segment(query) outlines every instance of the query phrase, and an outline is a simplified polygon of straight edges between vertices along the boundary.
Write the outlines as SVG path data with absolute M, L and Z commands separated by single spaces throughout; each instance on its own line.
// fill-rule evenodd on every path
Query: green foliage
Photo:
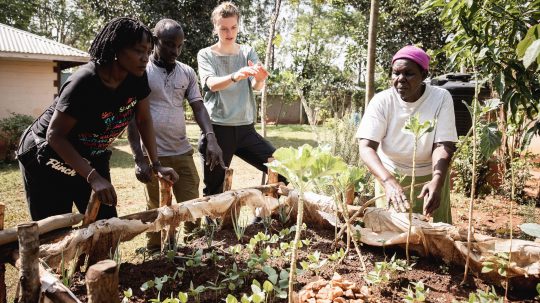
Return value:
M 18 147 L 19 140 L 22 134 L 27 127 L 34 121 L 34 117 L 22 114 L 12 113 L 7 117 L 0 120 L 0 140 L 5 142 L 7 146 L 6 155 L 3 160 L 7 162 L 12 161 L 16 158 L 14 154 Z
M 130 299 L 133 295 L 133 292 L 131 288 L 126 289 L 128 290 L 123 291 L 123 295 L 124 295 L 122 299 L 121 303 L 128 303 Z
M 439 17 L 445 29 L 452 37 L 440 52 L 448 55 L 450 69 L 457 70 L 462 66 L 478 69 L 479 78 L 489 80 L 503 103 L 505 113 L 511 120 L 515 120 L 516 115 L 520 112 L 524 112 L 530 120 L 536 121 L 528 131 L 532 134 L 540 133 L 540 127 L 538 102 L 530 102 L 540 100 L 540 82 L 539 73 L 535 72 L 538 63 L 533 63 L 527 67 L 522 63 L 529 63 L 538 51 L 536 42 L 538 31 L 533 29 L 529 32 L 530 28 L 536 26 L 540 17 L 540 5 L 539 1 L 517 0 L 482 0 L 478 1 L 462 0 L 429 0 L 424 3 L 422 13 L 431 13 L 434 9 L 440 12 Z M 521 62 L 527 52 L 526 62 Z
M 424 302 L 426 301 L 426 297 L 429 293 L 429 289 L 426 290 L 424 284 L 421 280 L 417 282 L 411 282 L 411 285 L 409 285 L 406 290 L 405 288 L 406 294 L 403 300 L 403 301 L 407 303 L 413 303 Z M 411 286 L 412 284 L 413 288 L 411 290 Z
M 531 236 L 538 238 L 540 238 L 540 224 L 536 223 L 525 223 L 521 225 L 520 224 L 520 229 L 525 233 Z
M 346 170 L 346 164 L 340 159 L 332 155 L 328 148 L 320 147 L 314 148 L 306 144 L 296 149 L 291 147 L 287 148 L 279 148 L 274 154 L 274 161 L 266 165 L 286 178 L 290 183 L 301 192 L 305 191 L 316 182 L 322 178 L 340 173 Z
M 470 293 L 469 295 L 469 299 L 466 301 L 461 301 L 459 302 L 455 300 L 454 299 L 453 303 L 502 303 L 504 302 L 504 298 L 497 295 L 497 294 L 493 286 L 492 285 L 490 289 L 489 287 L 484 291 L 480 289 L 479 289 L 474 293 Z
M 518 56 L 523 62 L 525 68 L 528 68 L 532 63 L 537 62 L 537 71 L 540 70 L 540 27 L 538 24 L 529 28 L 525 37 L 521 40 L 517 46 L 516 51 Z
M 366 282 L 373 286 L 377 286 L 382 287 L 387 284 L 391 281 L 395 279 L 398 273 L 404 271 L 411 270 L 414 265 L 415 264 L 407 265 L 406 260 L 396 259 L 394 254 L 389 262 L 384 261 L 375 263 L 374 270 L 368 273 L 364 278 Z
M 241 216 L 239 211 L 235 208 L 233 211 L 231 208 L 232 216 L 232 221 L 233 229 L 235 233 L 237 240 L 241 242 L 245 233 L 245 231 L 248 225 L 247 218 L 247 216 Z M 242 221 L 240 221 L 240 216 L 242 219 Z
M 415 115 L 410 117 L 407 121 L 404 126 L 404 132 L 411 134 L 414 136 L 415 141 L 417 141 L 424 135 L 428 133 L 433 131 L 436 123 L 436 121 L 428 120 L 420 123 L 419 113 Z
M 529 152 L 519 157 L 515 157 L 511 163 L 509 164 L 511 168 L 506 170 L 502 179 L 502 183 L 497 193 L 509 199 L 513 198 L 516 202 L 520 203 L 524 203 L 529 198 L 525 190 L 528 182 L 532 176 L 531 171 L 533 165 L 532 156 Z M 512 175 L 511 169 L 513 169 L 515 173 L 514 179 L 515 181 L 514 188 L 515 194 L 512 198 Z
M 470 196 L 472 185 L 472 169 L 473 156 L 476 156 L 476 190 L 475 192 L 477 196 L 481 196 L 490 193 L 492 189 L 488 184 L 487 179 L 489 168 L 489 159 L 485 159 L 480 153 L 473 155 L 472 137 L 461 137 L 456 145 L 457 150 L 453 157 L 452 172 L 455 174 L 453 186 L 453 191 L 462 193 L 467 196 Z
M 516 266 L 515 262 L 509 262 L 509 253 L 503 252 L 498 252 L 490 256 L 486 257 L 482 263 L 482 268 L 481 273 L 488 273 L 496 269 L 499 275 L 503 277 L 507 277 L 507 269 L 512 266 Z
M 353 143 L 357 141 L 355 135 L 358 127 L 358 123 L 352 115 L 349 114 L 340 119 L 328 119 L 324 126 L 327 130 L 327 138 L 324 139 L 322 143 L 330 146 L 333 155 L 341 157 L 346 163 L 351 165 L 360 166 L 361 162 L 359 154 L 358 145 Z

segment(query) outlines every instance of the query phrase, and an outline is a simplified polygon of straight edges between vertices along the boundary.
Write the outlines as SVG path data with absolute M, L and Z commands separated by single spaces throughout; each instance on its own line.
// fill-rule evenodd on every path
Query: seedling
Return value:
M 124 298 L 123 296 L 121 303 L 128 303 L 130 298 L 133 296 L 133 292 L 131 288 L 126 289 L 128 290 L 123 291 Z
M 382 286 L 386 284 L 395 278 L 398 272 L 402 271 L 411 270 L 414 264 L 410 265 L 404 260 L 399 259 L 395 259 L 395 254 L 389 262 L 384 261 L 375 263 L 375 267 L 373 271 L 369 272 L 365 278 L 366 282 L 374 286 Z
M 303 261 L 299 263 L 301 264 L 303 270 L 309 270 L 313 271 L 316 275 L 318 275 L 321 268 L 325 266 L 328 261 L 328 259 L 323 259 L 321 260 L 319 251 L 315 251 L 314 253 L 308 255 L 307 257 L 307 261 Z
M 406 293 L 406 297 L 402 300 L 407 303 L 413 303 L 424 302 L 426 301 L 426 297 L 429 293 L 429 289 L 426 290 L 423 281 L 418 281 L 420 282 L 411 282 L 411 284 L 405 289 Z M 413 286 L 413 289 L 411 289 L 411 285 Z
M 161 291 L 164 285 L 169 279 L 170 277 L 167 275 L 165 275 L 161 277 L 157 277 L 153 280 L 150 280 L 144 283 L 140 286 L 141 291 L 145 292 L 150 289 L 154 289 L 154 287 L 157 291 L 157 302 L 160 302 L 160 297 Z
M 410 203 L 414 203 L 415 199 L 414 193 L 415 185 L 416 161 L 417 148 L 419 139 L 426 134 L 433 131 L 437 120 L 429 120 L 422 122 L 420 122 L 419 114 L 416 115 L 409 117 L 408 121 L 405 123 L 403 131 L 407 133 L 412 134 L 414 138 L 413 145 L 412 172 L 411 176 L 410 195 L 409 199 Z M 409 247 L 410 237 L 412 226 L 412 211 L 413 205 L 409 209 L 409 223 L 407 236 L 406 243 L 406 254 L 407 264 L 410 260 L 409 253 Z
M 507 277 L 507 270 L 508 268 L 516 265 L 515 262 L 509 262 L 509 253 L 503 252 L 498 252 L 493 255 L 486 258 L 486 260 L 482 262 L 483 267 L 481 271 L 483 273 L 487 273 L 497 269 L 498 274 L 503 277 Z
M 193 281 L 190 281 L 189 295 L 193 297 L 195 300 L 195 302 L 199 303 L 200 301 L 200 294 L 204 292 L 206 289 L 205 287 L 201 285 L 195 288 L 194 289 Z
M 479 289 L 474 293 L 470 293 L 469 295 L 469 299 L 466 301 L 458 301 L 454 300 L 453 303 L 503 303 L 505 299 L 497 295 L 493 286 L 492 285 L 490 289 L 489 287 L 484 291 L 480 289 Z
M 248 225 L 247 218 L 247 216 L 241 216 L 235 204 L 234 210 L 231 209 L 232 215 L 232 223 L 234 232 L 236 237 L 239 242 L 242 242 L 243 237 L 245 233 L 245 231 Z M 240 222 L 240 217 L 243 218 Z

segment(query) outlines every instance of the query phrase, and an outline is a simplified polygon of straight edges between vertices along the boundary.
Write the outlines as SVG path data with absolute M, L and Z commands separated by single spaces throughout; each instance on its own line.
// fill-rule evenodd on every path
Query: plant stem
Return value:
M 415 134 L 413 152 L 413 164 L 411 180 L 410 191 L 410 196 L 409 219 L 409 223 L 407 236 L 406 243 L 406 255 L 407 265 L 410 265 L 409 246 L 410 237 L 412 228 L 412 211 L 415 199 L 414 198 L 415 176 L 416 158 L 418 139 L 417 134 Z
M 510 151 L 510 158 L 511 180 L 511 188 L 510 211 L 510 244 L 509 251 L 508 268 L 511 267 L 512 252 L 513 232 L 513 204 L 515 197 L 515 172 L 513 163 L 514 157 L 514 150 L 513 146 Z M 505 285 L 505 301 L 508 301 L 509 277 L 508 273 L 508 269 L 507 270 Z
M 299 195 L 297 207 L 297 216 L 295 237 L 293 242 L 293 246 L 291 254 L 291 260 L 289 278 L 288 302 L 293 303 L 294 301 L 292 297 L 294 292 L 294 284 L 296 273 L 296 267 L 298 243 L 300 241 L 300 237 L 302 228 L 303 218 L 303 189 L 299 188 Z
M 477 153 L 477 132 L 476 128 L 477 124 L 477 114 L 478 95 L 479 91 L 477 75 L 475 70 L 475 96 L 473 100 L 474 104 L 473 103 L 472 132 L 473 138 L 472 142 L 473 146 L 473 155 L 471 189 L 471 193 L 469 205 L 468 220 L 467 247 L 467 253 L 466 262 L 465 266 L 463 279 L 461 283 L 464 284 L 467 278 L 470 260 L 470 256 L 472 236 L 472 223 L 474 204 L 475 197 L 476 191 L 476 169 L 477 161 L 476 157 Z M 473 61 L 473 67 L 474 65 L 474 59 Z

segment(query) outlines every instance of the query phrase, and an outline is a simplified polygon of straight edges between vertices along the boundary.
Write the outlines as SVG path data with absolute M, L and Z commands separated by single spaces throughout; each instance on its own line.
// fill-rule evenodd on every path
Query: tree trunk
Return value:
M 91 266 L 86 274 L 86 280 L 88 300 L 89 303 L 108 303 L 113 302 L 117 303 L 120 302 L 118 292 L 118 283 L 119 283 L 117 266 L 116 262 L 109 260 L 103 260 Z
M 0 264 L 0 303 L 6 303 L 7 301 L 7 296 L 5 280 L 5 264 Z M 4 230 L 4 215 L 5 207 L 4 203 L 0 203 L 0 230 Z
M 377 26 L 379 14 L 379 0 L 371 0 L 370 18 L 369 25 L 367 59 L 367 71 L 365 104 L 366 108 L 369 102 L 374 95 L 375 87 L 375 64 L 376 46 Z
M 90 200 L 87 206 L 87 208 L 85 212 L 85 216 L 83 221 L 83 225 L 87 225 L 92 223 L 95 222 L 100 206 L 101 203 L 98 198 L 96 193 L 93 190 L 90 197 Z
M 264 66 L 267 68 L 269 68 L 271 60 L 272 48 L 275 30 L 276 23 L 279 16 L 280 7 L 281 3 L 281 0 L 275 0 L 275 9 L 270 24 L 270 29 L 266 48 Z M 265 85 L 262 90 L 261 103 L 261 126 L 262 136 L 266 138 L 266 117 L 267 95 L 267 85 Z
M 41 284 L 39 278 L 39 244 L 38 226 L 37 222 L 31 222 L 29 223 L 19 224 L 17 228 L 18 232 L 20 261 L 21 265 L 19 275 L 19 279 L 22 292 L 20 302 L 39 302 Z

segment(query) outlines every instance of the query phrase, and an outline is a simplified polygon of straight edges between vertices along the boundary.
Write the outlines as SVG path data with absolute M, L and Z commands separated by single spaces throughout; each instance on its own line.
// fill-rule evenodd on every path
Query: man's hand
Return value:
M 401 212 L 405 212 L 411 207 L 409 202 L 401 186 L 397 180 L 393 177 L 389 177 L 388 179 L 382 182 L 385 190 L 388 207 L 392 206 L 396 211 Z
M 215 138 L 214 134 L 211 134 L 206 136 L 207 143 L 206 148 L 206 161 L 205 165 L 209 165 L 211 172 L 218 164 L 221 168 L 225 169 L 227 168 L 223 162 L 222 151 L 218 144 L 216 139 Z
M 426 215 L 432 216 L 435 210 L 439 208 L 441 200 L 441 185 L 434 179 L 428 183 L 424 185 L 418 198 L 424 198 L 423 209 L 423 214 Z
M 175 172 L 173 168 L 161 166 L 158 166 L 153 168 L 154 172 L 158 175 L 158 177 L 162 178 L 173 184 L 178 181 L 179 177 L 179 175 Z
M 136 177 L 140 182 L 144 183 L 148 183 L 151 181 L 152 175 L 152 170 L 148 163 L 145 161 L 141 161 L 143 162 L 136 162 L 135 165 L 135 173 Z

